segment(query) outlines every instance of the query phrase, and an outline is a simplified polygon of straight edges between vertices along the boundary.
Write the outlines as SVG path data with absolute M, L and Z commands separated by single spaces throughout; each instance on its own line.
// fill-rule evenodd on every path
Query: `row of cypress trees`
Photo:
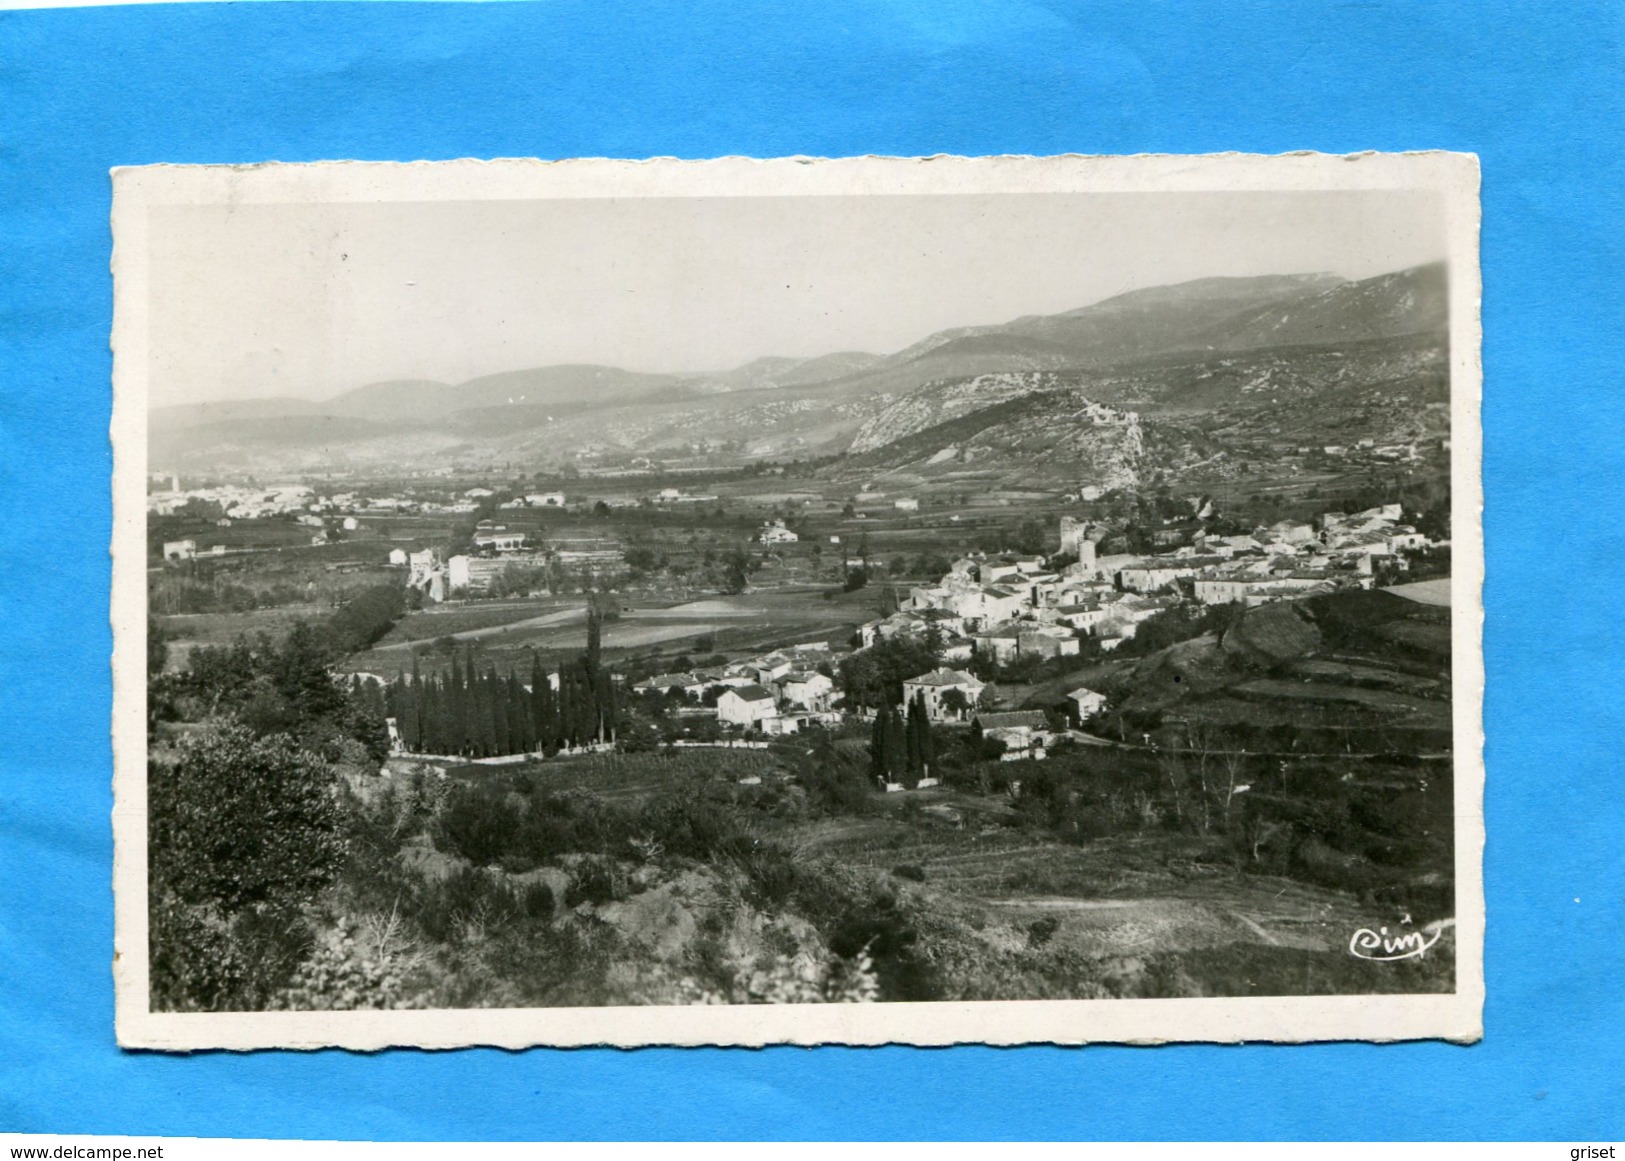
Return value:
M 619 692 L 610 674 L 585 654 L 559 669 L 557 691 L 538 657 L 533 660 L 528 688 L 515 671 L 500 676 L 492 666 L 478 669 L 471 652 L 464 661 L 454 657 L 448 673 L 423 678 L 415 661 L 411 678 L 399 677 L 389 688 L 389 704 L 406 749 L 413 752 L 484 757 L 540 751 L 548 756 L 567 747 L 615 740 L 619 717 Z
M 912 790 L 924 777 L 930 777 L 936 760 L 935 745 L 923 693 L 918 693 L 905 710 L 889 702 L 882 702 L 875 719 L 870 743 L 870 772 L 881 782 L 901 783 Z

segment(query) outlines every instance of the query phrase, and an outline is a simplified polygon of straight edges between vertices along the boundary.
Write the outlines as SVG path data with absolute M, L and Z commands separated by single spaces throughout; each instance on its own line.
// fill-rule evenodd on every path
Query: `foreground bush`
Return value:
M 244 726 L 226 723 L 182 740 L 174 761 L 154 761 L 149 766 L 148 798 L 151 985 L 154 1007 L 183 1010 L 233 1010 L 262 1007 L 302 960 L 308 935 L 300 913 L 337 874 L 346 852 L 334 773 L 321 759 L 299 749 L 285 736 L 259 737 Z

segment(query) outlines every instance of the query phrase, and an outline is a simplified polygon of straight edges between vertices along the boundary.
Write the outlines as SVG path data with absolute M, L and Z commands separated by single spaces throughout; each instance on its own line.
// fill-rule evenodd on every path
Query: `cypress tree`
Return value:
M 539 683 L 536 687 L 540 694 L 538 705 L 537 733 L 544 755 L 551 757 L 559 748 L 557 700 L 551 685 L 551 675 L 543 674 Z
M 574 666 L 561 666 L 559 673 L 559 685 L 556 711 L 555 739 L 557 747 L 561 749 L 569 747 L 572 743 L 572 735 L 575 723 L 574 697 L 575 693 L 574 678 Z
M 931 777 L 936 763 L 935 743 L 932 727 L 923 692 L 916 695 L 920 716 L 920 754 L 922 766 L 922 776 Z
M 620 697 L 616 682 L 611 675 L 606 674 L 605 697 L 605 728 L 606 740 L 611 741 L 616 740 L 619 726 L 620 704 Z
M 424 751 L 431 753 L 444 753 L 446 729 L 444 697 L 438 680 L 430 679 L 426 683 L 423 692 L 424 699 L 423 716 L 427 727 L 424 742 Z
M 577 695 L 574 702 L 577 718 L 575 729 L 578 744 L 585 744 L 596 740 L 598 717 L 597 693 L 589 658 L 584 656 L 575 668 Z
M 545 743 L 547 739 L 546 711 L 549 700 L 548 682 L 539 654 L 533 654 L 531 671 L 530 714 L 533 745 L 537 743 Z
M 506 690 L 493 669 L 488 672 L 486 683 L 487 697 L 489 702 L 491 722 L 490 754 L 509 754 L 509 726 Z
M 601 655 L 602 615 L 597 606 L 596 601 L 589 597 L 587 646 L 585 659 L 589 672 L 596 673 L 600 665 Z
M 888 709 L 885 740 L 886 762 L 889 774 L 892 780 L 904 780 L 908 767 L 908 749 L 905 725 L 901 714 L 888 703 Z
M 906 764 L 904 782 L 911 788 L 918 784 L 923 766 L 922 746 L 920 736 L 920 728 L 923 723 L 923 714 L 917 701 L 911 701 L 908 706 L 905 731 Z
M 881 782 L 887 781 L 886 744 L 887 729 L 886 720 L 888 708 L 883 702 L 876 714 L 872 728 L 870 744 L 870 774 Z
M 413 749 L 420 750 L 424 748 L 426 730 L 424 688 L 420 671 L 418 654 L 414 650 L 410 685 L 412 692 L 412 701 L 411 744 Z
M 911 701 L 903 717 L 903 784 L 912 789 L 920 782 L 920 716 L 916 713 Z
M 469 741 L 467 691 L 458 658 L 453 653 L 446 689 L 449 706 L 449 732 L 447 740 L 450 746 L 444 753 L 467 754 Z

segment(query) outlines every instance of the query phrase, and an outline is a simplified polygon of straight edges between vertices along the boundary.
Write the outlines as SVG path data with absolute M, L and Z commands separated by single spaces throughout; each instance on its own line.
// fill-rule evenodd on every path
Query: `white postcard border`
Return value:
M 1481 365 L 1478 164 L 1473 154 L 1432 153 L 1065 157 L 780 159 L 385 162 L 143 167 L 113 170 L 114 308 L 113 502 L 114 856 L 116 1030 L 124 1047 L 173 1050 L 262 1048 L 652 1045 L 1123 1043 L 1445 1039 L 1468 1043 L 1482 1037 L 1484 904 L 1483 890 Z M 159 205 L 319 201 L 346 202 L 617 197 L 739 197 L 1328 189 L 1431 190 L 1442 196 L 1448 218 L 1450 292 L 1457 992 L 1453 994 L 948 1003 L 210 1013 L 150 1012 L 147 953 L 145 512 L 147 361 L 147 213 Z

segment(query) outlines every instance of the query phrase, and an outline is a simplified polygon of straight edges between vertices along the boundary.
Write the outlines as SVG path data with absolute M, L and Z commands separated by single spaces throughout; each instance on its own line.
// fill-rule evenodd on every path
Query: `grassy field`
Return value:
M 169 638 L 166 669 L 172 672 L 184 668 L 188 652 L 199 647 L 230 645 L 240 636 L 264 633 L 278 640 L 299 620 L 315 621 L 331 614 L 331 606 L 310 604 L 234 613 L 208 614 L 186 614 L 160 617 L 156 620 Z
M 607 660 L 703 653 L 743 656 L 799 642 L 833 640 L 843 644 L 858 624 L 875 616 L 878 593 L 862 591 L 825 598 L 828 588 L 763 589 L 732 597 L 713 596 L 681 603 L 645 603 L 632 597 L 603 624 L 602 645 Z M 435 646 L 444 637 L 452 637 L 461 646 L 477 644 L 483 661 L 503 671 L 514 665 L 527 670 L 532 649 L 553 656 L 582 649 L 586 639 L 584 599 L 504 602 L 494 608 L 476 602 L 447 611 L 429 610 L 411 613 L 375 648 L 351 658 L 350 669 L 391 674 L 411 669 L 413 645 L 425 649 L 422 662 L 433 665 L 444 659 Z

